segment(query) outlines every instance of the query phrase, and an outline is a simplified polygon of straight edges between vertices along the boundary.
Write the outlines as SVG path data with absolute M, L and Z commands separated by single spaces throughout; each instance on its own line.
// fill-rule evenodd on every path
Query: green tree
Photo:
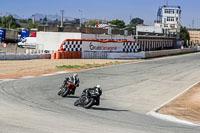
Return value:
M 135 25 L 139 24 L 143 24 L 144 22 L 144 20 L 140 18 L 133 18 L 130 22 L 130 24 L 135 24 Z
M 5 16 L 0 19 L 0 27 L 4 28 L 15 29 L 20 27 L 21 26 L 17 23 L 15 17 L 14 19 L 12 15 L 8 15 L 7 17 Z
M 30 29 L 29 30 L 33 28 L 38 28 L 38 26 L 42 24 L 38 23 L 34 23 L 36 24 L 29 23 L 29 24 L 26 28 L 26 29 Z
M 125 22 L 122 20 L 121 20 L 115 19 L 117 20 L 113 20 L 109 22 L 112 26 L 113 27 L 119 28 L 117 29 L 125 28 Z
M 136 29 L 136 24 L 130 24 L 126 25 L 126 27 L 128 30 L 132 30 L 131 31 Z
M 181 27 L 180 32 L 180 39 L 184 41 L 184 45 L 186 46 L 187 45 L 187 41 L 191 40 L 190 39 L 190 35 L 186 27 Z
M 99 23 L 95 20 L 89 20 L 91 21 L 86 22 L 86 27 L 93 27 L 97 24 Z
M 46 23 L 47 19 L 47 17 L 46 15 L 43 19 L 43 21 L 45 21 Z

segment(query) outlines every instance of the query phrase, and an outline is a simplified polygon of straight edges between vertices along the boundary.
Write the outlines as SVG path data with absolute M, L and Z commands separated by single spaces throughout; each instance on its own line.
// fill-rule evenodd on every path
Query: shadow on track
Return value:
M 120 111 L 118 112 L 123 111 L 130 111 L 128 110 L 121 110 L 108 108 L 96 107 L 92 107 L 91 109 L 95 110 L 108 111 Z
M 79 96 L 65 96 L 67 97 L 63 97 L 66 98 L 79 98 Z

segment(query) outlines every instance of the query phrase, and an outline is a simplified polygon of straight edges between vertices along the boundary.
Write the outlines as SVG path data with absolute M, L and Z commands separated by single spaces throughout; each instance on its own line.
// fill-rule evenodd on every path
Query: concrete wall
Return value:
M 26 49 L 22 48 L 17 47 L 17 43 L 8 43 L 6 48 L 2 47 L 2 45 L 0 42 L 0 51 L 2 51 L 8 53 L 13 53 L 14 54 L 19 53 L 23 54 L 21 53 L 25 53 L 25 50 Z
M 200 51 L 200 46 L 197 46 L 197 51 Z
M 51 54 L 39 54 L 41 55 L 37 54 L 33 55 L 25 54 L 8 54 L 2 53 L 4 54 L 0 54 L 0 60 L 23 60 L 38 59 L 51 59 Z
M 171 55 L 180 54 L 186 53 L 197 52 L 197 48 L 186 48 L 182 49 L 176 49 L 168 50 L 154 51 L 146 51 L 145 54 L 145 58 L 149 58 L 158 57 Z
M 140 52 L 138 53 L 108 53 L 107 56 L 108 59 L 141 59 L 145 58 L 145 52 Z

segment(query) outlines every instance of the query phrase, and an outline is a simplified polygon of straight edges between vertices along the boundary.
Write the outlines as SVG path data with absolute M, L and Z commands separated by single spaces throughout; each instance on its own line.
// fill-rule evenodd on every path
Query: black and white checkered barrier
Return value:
M 66 51 L 74 51 L 79 52 L 77 51 L 82 51 L 82 41 L 67 41 L 63 43 L 63 50 Z
M 139 44 L 138 43 L 130 42 L 124 42 L 123 45 L 123 52 L 139 52 L 140 50 Z

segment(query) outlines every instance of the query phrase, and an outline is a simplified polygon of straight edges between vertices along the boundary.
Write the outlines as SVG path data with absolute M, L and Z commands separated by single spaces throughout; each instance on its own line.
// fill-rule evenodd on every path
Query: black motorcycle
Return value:
M 85 89 L 82 94 L 80 98 L 74 102 L 74 106 L 78 106 L 79 105 L 87 109 L 91 108 L 94 104 L 95 105 L 99 106 L 100 102 L 100 97 L 102 93 L 102 91 L 97 88 L 96 89 L 94 88 L 88 88 L 90 89 Z
M 58 95 L 62 95 L 60 96 L 65 97 L 68 95 L 73 94 L 74 95 L 76 88 L 75 84 L 70 82 L 71 81 L 68 81 L 67 77 L 64 82 L 63 83 L 63 84 L 60 88 L 59 93 L 58 91 Z

